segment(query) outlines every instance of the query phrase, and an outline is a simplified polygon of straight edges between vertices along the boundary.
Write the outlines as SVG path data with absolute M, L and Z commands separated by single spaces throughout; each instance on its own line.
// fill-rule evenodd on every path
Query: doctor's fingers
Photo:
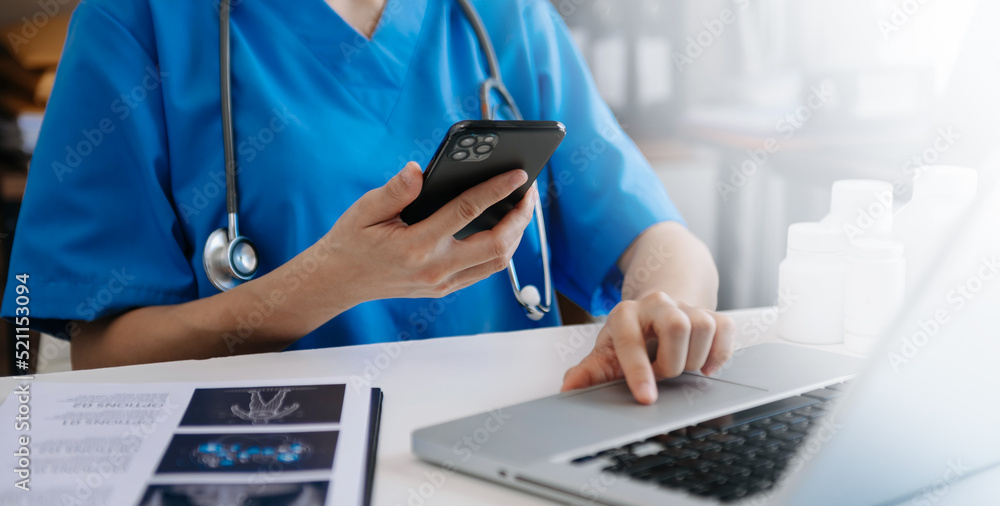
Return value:
M 668 296 L 660 291 L 640 299 L 638 320 L 645 331 L 645 335 L 654 339 L 649 343 L 651 356 L 655 357 L 652 363 L 652 368 L 657 379 L 676 377 L 683 372 L 688 359 L 691 323 L 686 313 L 676 306 Z
M 683 303 L 679 303 L 677 307 L 685 314 L 690 324 L 687 359 L 683 370 L 693 371 L 702 369 L 706 364 L 711 350 L 717 327 L 716 321 L 710 311 Z
M 706 375 L 713 374 L 722 368 L 728 360 L 732 357 L 735 343 L 735 325 L 730 317 L 713 311 L 706 312 L 715 320 L 715 331 L 711 346 L 705 365 L 702 367 L 701 372 Z
M 640 318 L 644 326 L 650 329 L 655 336 L 656 349 L 653 368 L 658 378 L 676 377 L 686 370 L 691 371 L 700 370 L 706 373 L 712 373 L 727 360 L 732 344 L 731 322 L 728 318 L 712 311 L 690 305 L 682 302 L 677 304 L 668 296 L 661 291 L 644 297 L 641 302 L 642 311 Z
M 515 249 L 520 241 L 520 234 L 512 243 L 513 245 L 509 254 L 491 257 L 487 261 L 464 268 L 447 277 L 437 285 L 432 288 L 432 297 L 443 297 L 449 294 L 468 287 L 491 276 L 496 273 L 506 268 Z M 449 263 L 453 267 L 459 264 Z
M 456 291 L 469 287 L 481 281 L 506 268 L 507 263 L 499 260 L 495 260 L 470 267 L 452 275 L 445 283 L 439 296 L 444 296 Z
M 345 217 L 355 220 L 356 224 L 365 227 L 388 221 L 396 217 L 404 208 L 415 200 L 419 194 L 422 187 L 423 178 L 419 164 L 410 161 L 398 174 L 393 177 L 383 186 L 372 190 L 363 195 L 353 207 L 356 213 L 345 213 Z
M 457 243 L 453 249 L 453 264 L 465 267 L 471 267 L 489 263 L 493 263 L 497 268 L 496 272 L 505 268 L 519 245 L 525 230 L 532 219 L 534 208 L 538 198 L 537 189 L 531 188 L 520 203 L 490 230 L 477 233 Z
M 454 235 L 479 216 L 488 208 L 504 199 L 524 183 L 528 179 L 525 171 L 518 169 L 494 177 L 480 184 L 473 187 L 446 204 L 426 219 L 410 227 L 422 235 L 430 237 L 449 237 Z
M 708 363 L 708 358 L 712 348 L 712 343 L 715 339 L 716 324 L 715 319 L 710 311 L 681 302 L 676 307 L 685 314 L 690 325 L 688 344 L 687 360 L 684 366 L 684 371 L 699 371 Z
M 657 395 L 656 379 L 646 343 L 643 325 L 640 319 L 641 306 L 635 301 L 623 301 L 612 310 L 605 325 L 599 334 L 593 351 L 575 369 L 582 367 L 583 371 L 567 372 L 563 389 L 580 387 L 570 385 L 581 380 L 594 384 L 624 377 L 630 391 L 638 402 L 648 404 L 655 402 Z

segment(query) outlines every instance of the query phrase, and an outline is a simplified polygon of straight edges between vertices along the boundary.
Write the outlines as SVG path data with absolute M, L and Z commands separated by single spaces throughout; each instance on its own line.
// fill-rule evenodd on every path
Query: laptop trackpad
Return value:
M 620 416 L 638 428 L 646 426 L 650 423 L 679 422 L 688 419 L 704 420 L 704 415 L 719 410 L 729 409 L 733 406 L 767 394 L 767 390 L 710 378 L 693 374 L 685 373 L 678 377 L 658 382 L 659 394 L 657 402 L 650 407 L 637 404 L 623 381 L 561 397 L 561 401 L 603 411 L 604 415 Z
M 636 404 L 623 381 L 561 396 L 560 401 L 599 410 L 605 416 L 621 415 L 622 421 L 633 421 L 661 423 L 694 423 L 732 411 L 737 405 L 770 396 L 769 392 L 783 392 L 827 383 L 853 375 L 864 361 L 856 358 L 779 343 L 766 343 L 738 350 L 735 357 L 712 379 L 697 374 L 685 373 L 678 377 L 659 382 L 659 399 L 652 407 Z

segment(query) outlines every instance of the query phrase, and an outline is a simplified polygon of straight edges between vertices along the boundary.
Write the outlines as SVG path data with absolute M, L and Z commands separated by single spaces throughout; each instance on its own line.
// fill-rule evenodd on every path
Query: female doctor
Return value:
M 84 368 L 512 330 L 560 324 L 556 310 L 535 321 L 527 317 L 503 271 L 512 257 L 522 284 L 544 285 L 540 240 L 547 235 L 553 286 L 594 314 L 610 313 L 593 351 L 565 375 L 564 391 L 624 377 L 639 403 L 656 400 L 655 380 L 695 369 L 711 374 L 727 360 L 732 342 L 731 320 L 715 312 L 718 275 L 707 248 L 688 231 L 659 181 L 602 100 L 561 18 L 547 0 L 472 0 L 496 52 L 503 81 L 524 118 L 561 121 L 568 133 L 532 191 L 495 228 L 458 241 L 451 236 L 482 211 L 522 185 L 527 175 L 518 169 L 470 189 L 423 222 L 407 227 L 398 213 L 421 192 L 422 170 L 451 123 L 480 117 L 479 86 L 490 77 L 489 63 L 471 18 L 457 0 L 232 0 L 225 52 L 219 3 L 200 0 L 84 0 L 75 12 L 32 166 L 14 243 L 8 287 L 17 274 L 30 274 L 32 326 L 72 341 L 72 366 Z M 212 232 L 228 226 L 221 73 L 231 78 L 232 127 L 239 233 L 256 244 L 257 275 L 222 293 L 205 274 L 204 246 Z M 540 234 L 532 214 L 537 200 L 544 209 L 546 234 Z M 2 316 L 14 316 L 14 290 L 6 291 Z M 486 107 L 509 120 L 512 107 L 501 102 Z

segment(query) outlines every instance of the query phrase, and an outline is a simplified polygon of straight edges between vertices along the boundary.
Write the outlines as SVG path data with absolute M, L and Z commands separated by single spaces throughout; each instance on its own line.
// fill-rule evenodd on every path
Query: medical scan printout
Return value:
M 375 432 L 381 392 L 349 385 L 347 379 L 324 379 L 205 383 L 155 383 L 139 384 L 60 383 L 28 380 L 19 383 L 0 408 L 3 426 L 0 456 L 6 482 L 0 489 L 0 504 L 11 506 L 128 505 L 151 506 L 194 505 L 233 505 L 302 506 L 359 505 L 366 501 L 371 442 Z

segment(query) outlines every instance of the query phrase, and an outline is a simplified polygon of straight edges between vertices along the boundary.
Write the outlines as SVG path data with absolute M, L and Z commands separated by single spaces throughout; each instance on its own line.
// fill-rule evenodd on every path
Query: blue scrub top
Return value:
M 7 287 L 16 286 L 15 275 L 29 273 L 31 323 L 34 328 L 68 339 L 79 331 L 72 320 L 93 320 L 142 306 L 176 304 L 218 293 L 204 273 L 202 251 L 210 232 L 226 225 L 224 168 L 220 111 L 217 2 L 197 0 L 84 0 L 75 11 L 30 173 L 14 242 Z M 322 237 L 352 203 L 369 190 L 383 185 L 411 159 L 425 167 L 451 123 L 479 117 L 478 89 L 488 70 L 472 28 L 456 2 L 448 0 L 389 0 L 371 41 L 358 33 L 321 0 L 255 0 L 235 2 L 232 12 L 232 75 L 241 231 L 260 248 L 260 276 L 286 262 Z M 593 80 L 557 11 L 545 0 L 474 1 L 497 48 L 504 79 L 526 120 L 560 120 L 568 135 L 539 178 L 556 289 L 595 314 L 604 314 L 620 299 L 621 274 L 615 262 L 633 240 L 651 224 L 682 219 L 646 161 L 599 96 Z M 301 349 L 514 330 L 559 324 L 555 312 L 533 323 L 514 299 L 505 271 L 442 299 L 397 299 L 366 302 L 340 315 L 291 346 Z M 543 287 L 536 230 L 532 224 L 515 256 L 522 283 Z M 1 316 L 14 317 L 16 293 L 7 289 Z M 309 275 L 303 272 L 285 279 L 290 292 Z M 259 324 L 260 314 L 247 314 L 247 326 Z

